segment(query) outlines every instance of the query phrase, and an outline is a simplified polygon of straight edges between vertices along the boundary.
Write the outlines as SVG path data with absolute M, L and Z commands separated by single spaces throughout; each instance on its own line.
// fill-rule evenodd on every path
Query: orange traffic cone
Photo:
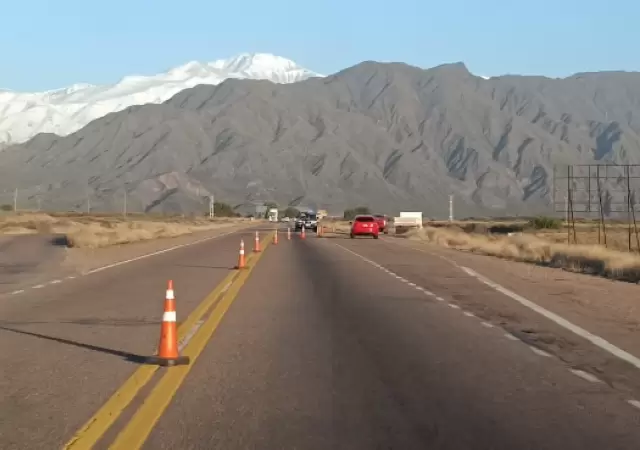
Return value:
M 243 239 L 241 239 L 240 246 L 239 255 L 239 259 L 237 269 L 244 269 L 246 264 L 245 257 L 244 243 Z
M 276 245 L 278 244 L 278 231 L 276 228 L 275 233 L 273 239 L 273 244 Z
M 289 226 L 287 229 L 287 239 L 290 240 L 291 240 L 291 230 Z
M 173 281 L 169 279 L 164 306 L 164 310 L 161 327 L 161 334 L 158 349 L 158 354 L 147 359 L 147 363 L 163 366 L 185 365 L 190 363 L 189 357 L 179 356 L 178 339 L 177 332 L 175 299 L 173 287 Z
M 256 253 L 261 251 L 260 247 L 259 232 L 257 231 L 255 232 L 254 251 Z
M 304 224 L 301 229 L 300 239 L 301 237 L 301 239 L 305 239 L 306 238 L 306 234 Z
M 322 226 L 318 226 L 317 231 L 316 233 L 317 237 L 322 237 L 323 233 L 323 229 Z

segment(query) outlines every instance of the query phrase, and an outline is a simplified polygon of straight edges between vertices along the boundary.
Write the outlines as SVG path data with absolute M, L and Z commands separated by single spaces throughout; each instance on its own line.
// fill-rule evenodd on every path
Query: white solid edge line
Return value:
M 480 323 L 482 324 L 482 325 L 488 328 L 494 328 L 494 325 L 488 322 L 484 321 Z
M 640 358 L 637 357 L 623 350 L 604 339 L 576 325 L 560 316 L 525 298 L 509 290 L 467 267 L 459 266 L 463 271 L 496 290 L 523 305 L 579 336 L 587 340 L 600 348 L 640 369 Z
M 165 249 L 150 253 L 126 260 L 121 261 L 100 267 L 84 272 L 84 275 L 88 275 L 108 269 L 129 263 L 150 257 L 169 252 L 177 249 L 195 245 L 199 243 L 230 235 L 238 231 L 239 230 L 235 230 L 229 232 L 197 240 L 193 242 L 182 244 Z
M 90 270 L 81 274 L 83 276 L 88 275 L 125 264 L 161 254 L 177 249 L 195 245 L 199 243 L 230 235 L 239 231 L 240 230 L 234 230 L 229 232 L 201 239 L 188 243 L 175 246 L 165 249 L 150 253 L 126 260 L 117 262 Z M 57 284 L 62 283 L 62 280 L 56 279 L 43 284 L 36 285 L 29 288 L 34 289 L 40 289 L 46 286 L 46 284 Z M 9 295 L 17 295 L 25 292 L 25 289 L 20 289 L 9 293 Z M 72 275 L 65 278 L 68 280 L 72 280 L 77 278 L 77 276 Z
M 505 333 L 504 336 L 509 339 L 514 341 L 518 341 L 521 339 L 519 339 L 515 336 L 510 333 Z
M 467 311 L 464 311 L 463 314 L 468 317 L 475 317 L 475 314 L 472 313 Z
M 585 380 L 593 383 L 597 383 L 601 381 L 595 376 L 591 374 L 581 370 L 575 369 L 570 369 L 570 373 L 571 372 L 575 375 Z
M 459 306 L 455 304 L 449 303 L 448 306 L 453 309 L 460 309 L 460 306 Z

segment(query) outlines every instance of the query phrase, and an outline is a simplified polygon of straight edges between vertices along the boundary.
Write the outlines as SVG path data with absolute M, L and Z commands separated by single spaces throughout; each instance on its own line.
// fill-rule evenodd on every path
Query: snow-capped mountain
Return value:
M 231 58 L 205 63 L 193 61 L 160 74 L 149 76 L 126 76 L 116 84 L 108 85 L 75 84 L 67 88 L 35 93 L 25 93 L 0 90 L 0 148 L 7 144 L 24 142 L 39 133 L 48 132 L 64 136 L 76 131 L 92 121 L 109 113 L 119 111 L 133 105 L 163 102 L 182 90 L 201 84 L 218 84 L 228 78 L 265 79 L 277 83 L 291 83 L 321 75 L 301 67 L 291 60 L 270 54 L 258 53 L 251 54 L 245 53 Z

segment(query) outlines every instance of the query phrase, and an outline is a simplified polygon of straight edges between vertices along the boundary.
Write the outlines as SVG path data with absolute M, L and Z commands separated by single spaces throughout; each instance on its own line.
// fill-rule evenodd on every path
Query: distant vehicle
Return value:
M 278 220 L 278 209 L 276 208 L 271 208 L 268 212 L 268 220 L 273 222 L 277 222 Z
M 294 223 L 294 227 L 296 231 L 301 230 L 301 229 L 305 222 L 306 216 L 303 214 L 302 214 L 295 219 Z
M 414 228 L 423 228 L 423 216 L 422 212 L 400 212 L 399 216 L 394 218 L 394 224 L 397 232 L 401 228 L 405 229 Z
M 303 213 L 295 220 L 295 230 L 297 231 L 301 230 L 304 225 L 305 230 L 310 230 L 317 231 L 317 223 L 318 221 L 316 213 Z
M 375 214 L 374 217 L 379 227 L 379 231 L 385 233 L 383 234 L 388 234 L 388 228 L 387 219 L 385 215 L 379 214 Z
M 375 239 L 378 239 L 379 235 L 379 226 L 377 221 L 375 217 L 371 215 L 357 215 L 354 219 L 352 223 L 350 234 L 350 238 L 354 238 L 357 236 L 371 236 Z

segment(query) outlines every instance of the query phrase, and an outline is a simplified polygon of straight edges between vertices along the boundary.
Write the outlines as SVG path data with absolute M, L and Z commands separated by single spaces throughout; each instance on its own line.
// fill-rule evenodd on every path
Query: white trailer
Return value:
M 278 209 L 276 208 L 270 208 L 268 212 L 268 220 L 272 222 L 277 222 L 278 220 Z
M 412 228 L 421 229 L 423 226 L 423 217 L 422 212 L 400 212 L 400 215 L 398 217 L 394 217 L 394 226 L 396 234 L 400 234 L 405 232 Z

